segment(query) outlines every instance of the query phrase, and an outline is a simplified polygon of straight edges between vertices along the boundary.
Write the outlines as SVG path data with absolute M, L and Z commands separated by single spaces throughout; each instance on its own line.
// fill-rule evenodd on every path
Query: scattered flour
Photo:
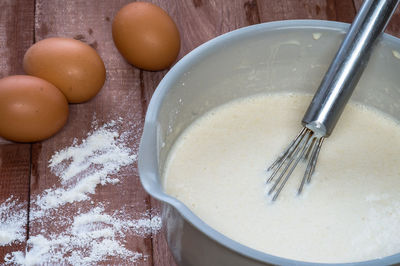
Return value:
M 55 153 L 49 161 L 49 166 L 52 172 L 59 177 L 63 186 L 55 189 L 48 189 L 34 201 L 39 208 L 33 214 L 37 216 L 42 216 L 47 209 L 52 209 L 57 208 L 65 204 L 90 199 L 89 194 L 94 194 L 98 184 L 104 185 L 109 183 L 114 184 L 118 183 L 120 180 L 116 178 L 110 178 L 109 176 L 119 172 L 122 167 L 132 164 L 137 158 L 137 154 L 132 154 L 132 150 L 125 145 L 126 135 L 120 135 L 116 129 L 117 124 L 116 120 L 104 125 L 88 135 L 89 136 L 78 145 L 76 139 L 73 145 Z
M 31 234 L 27 242 L 27 248 L 25 252 L 18 251 L 7 254 L 4 258 L 6 265 L 36 265 L 41 264 L 94 265 L 110 257 L 116 257 L 128 264 L 147 259 L 148 255 L 128 249 L 125 245 L 127 236 L 134 236 L 147 237 L 161 229 L 161 218 L 157 215 L 153 215 L 149 212 L 136 214 L 136 219 L 122 208 L 110 214 L 105 211 L 108 202 L 95 203 L 91 197 L 95 192 L 98 185 L 114 184 L 124 181 L 113 177 L 123 167 L 133 164 L 137 158 L 136 152 L 127 146 L 127 142 L 130 137 L 127 133 L 119 134 L 119 126 L 124 121 L 120 119 L 98 127 L 96 123 L 92 123 L 93 131 L 83 140 L 79 143 L 75 139 L 72 145 L 55 153 L 49 161 L 49 168 L 60 179 L 60 185 L 46 190 L 31 201 L 30 216 L 30 228 L 43 224 L 51 224 L 64 229 L 59 233 L 46 233 L 44 229 L 36 234 L 30 229 Z M 0 205 L 0 247 L 25 240 L 25 231 L 27 217 L 26 210 L 16 203 L 11 198 Z M 68 203 L 87 201 L 88 210 L 75 210 L 75 215 L 71 215 Z
M 139 259 L 147 260 L 147 255 L 127 249 L 122 240 L 127 235 L 140 235 L 145 237 L 155 231 L 159 230 L 161 226 L 161 221 L 158 216 L 151 218 L 149 214 L 144 214 L 143 218 L 138 220 L 130 219 L 125 215 L 120 218 L 117 212 L 112 215 L 105 214 L 103 206 L 97 206 L 88 212 L 80 214 L 74 217 L 73 221 L 63 233 L 49 235 L 51 236 L 38 235 L 30 237 L 27 243 L 30 249 L 26 253 L 20 252 L 15 252 L 6 258 L 7 264 L 33 265 L 45 263 L 50 264 L 93 265 L 105 259 L 109 256 L 116 256 L 129 262 L 135 262 Z
M 27 218 L 26 205 L 24 204 L 19 204 L 14 201 L 12 196 L 0 205 L 0 246 L 10 245 L 17 242 L 24 242 L 25 238 Z

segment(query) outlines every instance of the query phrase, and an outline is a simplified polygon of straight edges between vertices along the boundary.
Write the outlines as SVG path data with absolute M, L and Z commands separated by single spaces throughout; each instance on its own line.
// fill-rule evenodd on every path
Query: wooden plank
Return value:
M 400 38 L 400 8 L 399 6 L 393 15 L 389 23 L 385 32 L 394 36 Z M 354 4 L 355 7 L 357 11 L 359 10 L 363 2 L 363 0 L 353 0 Z
M 17 0 L 0 1 L 0 59 L 0 78 L 10 75 L 23 74 L 22 64 L 22 60 L 25 50 L 32 44 L 33 40 L 34 8 L 34 0 Z M 28 220 L 27 214 L 29 195 L 30 150 L 30 144 L 19 144 L 10 142 L 0 138 L 0 205 L 12 196 L 12 200 L 25 205 L 20 208 L 11 210 L 6 213 L 0 213 L 3 219 L 7 219 L 13 212 L 26 210 L 26 216 L 21 218 Z M 21 251 L 25 249 L 25 242 L 21 243 L 4 246 L 0 246 L 0 264 L 3 264 L 5 255 L 14 251 Z
M 277 20 L 296 19 L 314 19 L 329 20 L 345 22 L 351 22 L 354 16 L 355 12 L 354 6 L 350 0 L 284 0 L 280 1 L 268 0 L 264 1 L 262 0 L 257 2 L 259 7 L 261 21 L 264 22 Z
M 178 60 L 196 47 L 205 42 L 224 33 L 246 26 L 259 23 L 259 18 L 257 5 L 254 0 L 250 1 L 239 0 L 233 1 L 228 0 L 220 1 L 182 1 L 178 0 L 172 1 L 163 1 L 160 0 L 152 2 L 164 9 L 170 15 L 177 25 L 181 35 L 181 49 Z M 153 237 L 153 255 L 154 265 L 175 265 L 174 261 L 167 246 L 164 234 L 159 233 Z M 146 104 L 148 104 L 155 89 L 168 70 L 157 72 L 151 72 L 141 71 L 141 82 Z M 160 203 L 151 198 L 151 204 L 154 210 L 160 209 Z
M 174 1 L 153 0 L 152 2 L 167 11 L 176 23 L 181 36 L 181 48 L 177 61 L 198 46 L 209 40 L 227 32 L 246 26 L 256 24 L 260 22 L 256 0 L 238 0 L 232 1 L 228 0 L 218 1 L 205 1 L 201 0 L 189 1 L 174 0 Z M 168 70 L 156 72 L 149 72 L 143 71 L 143 79 L 145 88 L 144 93 L 146 102 L 150 102 L 151 96 L 158 84 L 168 71 Z
M 33 43 L 33 27 L 34 23 L 33 12 L 34 9 L 33 0 L 8 0 L 6 1 L 1 1 L 0 4 L 1 11 L 0 16 L 0 55 L 2 59 L 0 62 L 0 77 L 4 77 L 9 75 L 24 74 L 22 66 L 22 59 L 25 52 Z
M 100 94 L 88 103 L 71 105 L 71 113 L 67 126 L 54 137 L 41 143 L 34 144 L 32 148 L 31 199 L 34 199 L 46 189 L 59 184 L 58 177 L 51 173 L 48 167 L 48 161 L 54 152 L 72 144 L 74 138 L 82 140 L 91 129 L 91 124 L 95 116 L 99 125 L 120 117 L 132 123 L 123 123 L 122 131 L 130 132 L 132 137 L 126 142 L 136 153 L 143 124 L 143 116 L 155 88 L 167 71 L 153 72 L 141 71 L 127 64 L 118 53 L 112 42 L 111 33 L 112 18 L 121 7 L 131 1 L 127 0 L 111 1 L 54 1 L 36 0 L 36 25 L 33 24 L 33 1 L 9 1 L 1 2 L 0 25 L 0 39 L 2 44 L 8 42 L 2 40 L 3 36 L 15 40 L 6 47 L 0 47 L 1 55 L 8 58 L 7 63 L 0 62 L 0 75 L 22 73 L 21 64 L 16 62 L 22 59 L 23 54 L 34 38 L 38 40 L 49 37 L 58 36 L 73 37 L 88 43 L 97 50 L 104 60 L 107 70 L 107 81 Z M 274 20 L 306 18 L 336 20 L 350 22 L 354 15 L 354 6 L 350 0 L 274 1 L 239 0 L 209 1 L 202 0 L 188 1 L 170 1 L 154 0 L 153 2 L 166 10 L 176 22 L 181 33 L 182 43 L 179 59 L 202 43 L 225 32 L 252 24 Z M 152 207 L 156 214 L 159 210 L 159 203 L 149 197 L 143 190 L 138 179 L 137 166 L 133 165 L 122 170 L 118 175 L 123 177 L 119 185 L 99 187 L 93 199 L 94 204 L 108 201 L 106 208 L 107 213 L 129 206 L 126 210 L 132 217 L 137 218 Z M 0 201 L 12 192 L 16 196 L 14 186 L 9 186 L 10 182 L 15 182 L 17 191 L 28 185 L 13 180 L 29 181 L 22 177 L 29 172 L 29 145 L 12 144 L 14 145 L 0 145 Z M 127 248 L 149 255 L 147 261 L 140 261 L 141 265 L 175 265 L 162 233 L 157 233 L 152 239 L 135 236 L 127 236 Z M 65 229 L 52 223 L 51 219 L 43 224 L 33 223 L 30 229 L 31 235 L 59 233 Z M 82 202 L 59 209 L 58 217 L 71 218 L 80 208 L 84 209 L 88 207 L 88 202 Z M 114 257 L 101 263 L 124 264 L 125 260 Z M 8 10 L 20 15 L 10 18 Z M 31 3 L 29 11 L 20 11 Z M 13 250 L 23 250 L 23 245 Z M 31 34 L 35 25 L 36 35 Z M 19 38 L 23 35 L 22 43 Z M 25 198 L 29 194 L 25 191 Z
M 0 146 L 0 205 L 5 204 L 10 207 L 10 203 L 14 202 L 17 204 L 4 213 L 0 212 L 1 221 L 11 226 L 17 217 L 24 219 L 27 226 L 28 218 L 29 194 L 29 178 L 30 166 L 29 162 L 30 154 L 30 144 L 4 144 Z M 26 239 L 23 241 L 16 241 L 11 244 L 4 246 L 0 246 L 0 265 L 4 264 L 4 259 L 6 255 L 16 251 L 24 251 L 26 244 Z M 25 227 L 26 231 L 24 234 L 27 236 L 27 227 Z M 6 199 L 10 199 L 7 204 Z
M 129 1 L 109 1 L 105 0 L 79 1 L 56 1 L 36 0 L 36 40 L 57 36 L 76 38 L 87 43 L 97 50 L 104 62 L 107 70 L 107 81 L 99 94 L 93 99 L 86 103 L 70 105 L 70 115 L 67 125 L 55 136 L 39 144 L 33 145 L 33 151 L 32 164 L 35 171 L 32 171 L 31 198 L 32 200 L 49 188 L 60 183 L 57 177 L 48 169 L 48 161 L 54 153 L 62 148 L 70 146 L 75 138 L 82 140 L 91 129 L 91 124 L 94 120 L 100 125 L 116 119 L 122 118 L 124 122 L 121 127 L 121 132 L 128 132 L 130 137 L 126 141 L 127 145 L 137 152 L 143 125 L 143 107 L 139 78 L 139 71 L 127 64 L 119 54 L 112 41 L 111 28 L 112 19 L 120 8 Z M 111 177 L 120 177 L 121 181 L 119 184 L 96 187 L 96 194 L 91 197 L 94 205 L 104 202 L 105 212 L 110 214 L 117 210 L 125 209 L 126 214 L 134 218 L 141 218 L 142 214 L 150 209 L 149 197 L 142 188 L 138 176 L 136 163 L 122 169 L 119 173 Z M 125 247 L 130 250 L 139 252 L 150 256 L 145 260 L 139 261 L 140 265 L 152 265 L 152 245 L 150 237 L 143 237 L 129 234 Z M 35 223 L 31 228 L 31 236 L 39 234 L 49 235 L 61 233 L 65 228 L 59 227 L 49 221 L 45 224 Z M 58 214 L 67 218 L 73 217 L 81 209 L 88 208 L 90 202 L 82 201 L 60 208 Z M 115 255 L 100 263 L 106 264 L 127 264 L 126 260 Z

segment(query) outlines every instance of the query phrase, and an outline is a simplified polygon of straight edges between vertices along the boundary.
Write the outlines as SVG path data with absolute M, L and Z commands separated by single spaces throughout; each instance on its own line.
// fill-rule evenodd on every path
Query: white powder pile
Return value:
M 26 205 L 24 204 L 19 204 L 15 201 L 14 201 L 12 196 L 0 205 L 0 246 L 12 245 L 12 243 L 23 242 L 25 238 L 27 218 Z
M 122 167 L 129 165 L 136 161 L 137 155 L 132 153 L 132 151 L 125 143 L 127 136 L 119 134 L 115 127 L 123 121 L 112 121 L 104 125 L 93 132 L 84 140 L 79 145 L 74 140 L 74 145 L 57 152 L 53 155 L 49 162 L 49 166 L 52 172 L 58 176 L 63 186 L 55 189 L 48 189 L 34 201 L 39 208 L 32 213 L 36 216 L 42 216 L 47 209 L 54 209 L 67 203 L 78 201 L 89 200 L 88 194 L 94 194 L 96 186 L 100 184 L 104 185 L 108 183 L 114 184 L 119 182 L 120 180 L 116 178 L 110 178 L 109 176 L 119 172 Z
M 119 134 L 119 128 L 123 121 L 119 119 L 99 127 L 94 123 L 94 128 L 85 139 L 79 143 L 75 139 L 72 145 L 55 153 L 49 161 L 49 168 L 59 179 L 60 185 L 46 190 L 31 201 L 30 222 L 31 234 L 27 242 L 27 248 L 25 252 L 18 251 L 7 254 L 4 259 L 6 264 L 13 265 L 61 264 L 76 265 L 93 265 L 114 256 L 128 265 L 141 260 L 146 260 L 148 255 L 126 248 L 126 239 L 130 236 L 148 237 L 160 230 L 161 226 L 161 218 L 157 215 L 153 215 L 149 212 L 136 214 L 127 212 L 122 208 L 110 213 L 105 212 L 108 202 L 99 202 L 95 204 L 91 198 L 95 193 L 98 186 L 124 182 L 123 176 L 118 179 L 113 177 L 123 168 L 133 164 L 137 158 L 136 151 L 128 147 L 127 142 L 133 137 L 127 133 Z M 15 211 L 17 205 L 10 199 L 0 206 L 0 213 L 5 213 L 6 223 L 0 225 L 0 246 L 24 240 L 24 233 L 26 221 L 26 213 Z M 50 225 L 64 229 L 58 233 L 48 233 L 43 225 Z M 74 209 L 75 206 L 67 203 L 84 202 L 88 210 Z M 37 234 L 33 233 L 36 225 L 43 229 Z M 18 224 L 14 222 L 19 219 L 25 222 Z M 10 216 L 9 209 L 14 209 Z M 71 216 L 71 208 L 75 214 Z M 20 219 L 23 215 L 25 219 Z
M 128 219 L 126 215 L 120 218 L 116 211 L 113 215 L 105 214 L 103 206 L 98 206 L 86 213 L 79 214 L 73 218 L 73 222 L 66 228 L 65 232 L 48 236 L 38 235 L 30 237 L 27 243 L 30 248 L 25 254 L 22 252 L 15 252 L 6 259 L 7 263 L 12 264 L 14 263 L 22 265 L 50 264 L 92 265 L 107 258 L 108 256 L 119 257 L 127 262 L 135 262 L 140 259 L 147 260 L 147 255 L 127 249 L 124 245 L 123 239 L 128 235 L 140 235 L 144 237 L 161 228 L 161 222 L 159 217 L 151 217 L 145 214 L 143 218 L 138 220 L 132 219 Z

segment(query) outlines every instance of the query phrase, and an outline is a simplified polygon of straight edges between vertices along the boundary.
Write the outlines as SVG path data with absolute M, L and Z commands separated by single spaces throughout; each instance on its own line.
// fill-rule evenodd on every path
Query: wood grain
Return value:
M 10 75 L 23 74 L 22 65 L 22 59 L 26 50 L 33 42 L 34 4 L 34 0 L 17 1 L 9 0 L 9 1 L 0 1 L 0 78 Z M 0 139 L 0 204 L 4 202 L 12 196 L 12 200 L 24 204 L 26 212 L 28 214 L 29 200 L 29 184 L 30 162 L 30 154 L 31 144 L 19 144 L 13 143 Z M 0 247 L 0 264 L 4 263 L 4 256 L 9 253 L 15 251 L 23 251 L 25 248 L 25 242 L 21 243 Z M 1 218 L 7 217 L 10 213 L 0 213 Z M 28 221 L 28 215 L 24 218 Z M 18 210 L 9 210 L 11 212 Z
M 25 210 L 25 218 L 27 226 L 28 224 L 29 191 L 30 153 L 30 144 L 6 144 L 0 146 L 0 204 L 4 202 L 9 198 L 18 204 L 23 204 L 22 206 L 14 208 L 5 213 L 0 213 L 0 217 L 7 220 L 7 217 L 13 216 L 14 213 Z M 17 251 L 23 251 L 25 248 L 26 240 L 21 243 L 15 243 L 0 248 L 0 266 L 4 261 L 5 255 Z M 26 239 L 27 237 L 28 228 L 26 228 Z
M 157 85 L 169 70 L 154 72 L 142 71 L 128 64 L 117 51 L 113 43 L 111 33 L 111 24 L 116 12 L 132 0 L 93 0 L 57 1 L 35 0 L 2 0 L 0 6 L 0 78 L 11 74 L 23 74 L 22 65 L 22 57 L 29 46 L 36 41 L 51 37 L 71 37 L 82 41 L 95 48 L 104 61 L 107 71 L 107 81 L 99 94 L 89 102 L 70 105 L 70 114 L 67 125 L 52 138 L 35 144 L 18 144 L 0 139 L 0 204 L 12 195 L 21 202 L 26 202 L 26 210 L 35 198 L 49 188 L 60 185 L 59 178 L 49 170 L 48 161 L 55 152 L 63 148 L 71 146 L 75 138 L 79 141 L 85 138 L 92 129 L 92 121 L 100 125 L 121 117 L 124 122 L 120 128 L 120 132 L 129 132 L 128 145 L 137 153 L 146 110 Z M 226 32 L 250 25 L 264 22 L 291 19 L 316 19 L 340 21 L 351 23 L 363 0 L 190 0 L 150 0 L 167 11 L 176 23 L 181 35 L 181 49 L 177 61 L 203 43 Z M 92 198 L 94 205 L 104 203 L 107 214 L 122 208 L 133 218 L 141 218 L 142 214 L 150 210 L 153 216 L 160 213 L 160 203 L 148 196 L 143 189 L 139 181 L 136 163 L 123 169 L 114 177 L 119 177 L 122 181 L 116 185 L 99 186 Z M 138 265 L 176 265 L 167 245 L 163 232 L 158 232 L 151 237 L 127 236 L 125 240 L 128 249 L 148 255 L 148 259 L 139 261 Z M 29 228 L 30 237 L 39 234 L 48 235 L 66 230 L 57 221 L 71 218 L 79 211 L 87 210 L 93 206 L 84 201 L 63 206 L 43 223 L 30 221 Z M 389 25 L 387 32 L 400 37 L 400 13 L 398 9 Z M 0 265 L 6 253 L 25 249 L 25 243 L 0 248 Z M 123 265 L 128 263 L 119 257 L 111 257 L 99 264 Z
M 385 31 L 387 33 L 397 37 L 400 38 L 400 7 L 398 7 L 392 17 Z M 357 11 L 359 10 L 363 2 L 363 0 L 353 0 L 354 4 L 355 7 Z
M 177 61 L 195 48 L 209 40 L 227 32 L 243 27 L 259 23 L 258 10 L 255 0 L 223 0 L 209 1 L 203 0 L 185 1 L 179 0 L 173 1 L 153 0 L 152 2 L 166 10 L 176 23 L 181 36 L 181 48 Z M 144 92 L 146 103 L 150 101 L 151 96 L 158 84 L 168 71 L 168 70 L 157 72 L 149 72 L 143 71 L 143 80 L 145 89 Z
M 96 121 L 99 125 L 122 118 L 124 122 L 120 128 L 120 132 L 129 132 L 129 138 L 126 143 L 137 153 L 139 140 L 143 125 L 143 107 L 139 78 L 139 70 L 133 68 L 124 61 L 117 51 L 113 43 L 111 33 L 111 21 L 116 13 L 127 1 L 54 1 L 36 0 L 36 40 L 52 37 L 69 37 L 81 40 L 95 48 L 104 61 L 107 71 L 107 80 L 100 93 L 93 99 L 86 103 L 70 105 L 70 115 L 67 125 L 55 136 L 48 140 L 33 145 L 33 151 L 32 164 L 35 171 L 32 171 L 31 192 L 31 200 L 48 188 L 55 184 L 59 184 L 58 177 L 49 171 L 48 162 L 54 152 L 72 144 L 74 137 L 81 141 L 92 129 L 91 122 Z M 110 177 L 117 177 L 122 181 L 116 185 L 98 186 L 95 193 L 91 198 L 95 205 L 104 203 L 106 213 L 112 213 L 116 210 L 124 209 L 131 218 L 138 219 L 150 208 L 149 197 L 142 188 L 138 176 L 136 164 L 124 168 L 116 175 Z M 140 261 L 140 265 L 152 265 L 151 256 L 152 252 L 151 239 L 133 235 L 126 238 L 126 248 L 148 255 L 150 259 Z M 31 227 L 31 236 L 40 233 L 46 235 L 63 232 L 64 228 L 54 225 L 49 220 L 49 224 L 34 223 Z M 56 214 L 71 218 L 80 210 L 88 209 L 90 203 L 86 201 L 65 205 Z M 117 257 L 111 258 L 101 263 L 123 264 L 128 262 Z
M 352 2 L 348 0 L 301 0 L 297 1 L 289 0 L 276 1 L 272 0 L 259 0 L 258 3 L 261 22 L 265 22 L 278 20 L 295 19 L 310 19 L 331 20 L 345 22 L 351 22 L 355 14 L 355 10 Z

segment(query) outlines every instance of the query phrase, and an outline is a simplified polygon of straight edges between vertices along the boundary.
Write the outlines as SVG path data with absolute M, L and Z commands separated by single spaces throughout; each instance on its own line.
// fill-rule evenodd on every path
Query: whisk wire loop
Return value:
M 293 152 L 297 147 L 299 144 L 301 140 L 302 135 L 305 133 L 306 129 L 307 128 L 303 128 L 293 141 L 292 141 L 282 155 L 277 158 L 278 159 L 274 161 L 272 165 L 268 167 L 267 171 L 269 171 L 273 169 L 275 169 L 267 181 L 267 183 L 268 183 L 273 180 L 273 179 L 286 160 Z
M 308 162 L 307 167 L 298 190 L 298 194 L 301 194 L 302 191 L 304 186 L 305 182 L 310 183 L 312 174 L 314 173 L 315 168 L 317 160 L 324 138 L 316 138 L 312 141 L 319 143 L 313 143 L 312 146 L 312 152 L 310 148 L 311 155 Z
M 309 183 L 311 181 L 311 177 L 314 172 L 316 164 L 324 138 L 316 136 L 312 130 L 304 127 L 283 153 L 268 169 L 267 171 L 274 170 L 270 177 L 268 178 L 267 183 L 271 182 L 280 170 L 280 174 L 268 192 L 268 196 L 275 192 L 272 201 L 275 201 L 284 187 L 299 162 L 302 158 L 308 161 L 307 167 L 298 190 L 298 195 L 302 192 L 305 182 Z

